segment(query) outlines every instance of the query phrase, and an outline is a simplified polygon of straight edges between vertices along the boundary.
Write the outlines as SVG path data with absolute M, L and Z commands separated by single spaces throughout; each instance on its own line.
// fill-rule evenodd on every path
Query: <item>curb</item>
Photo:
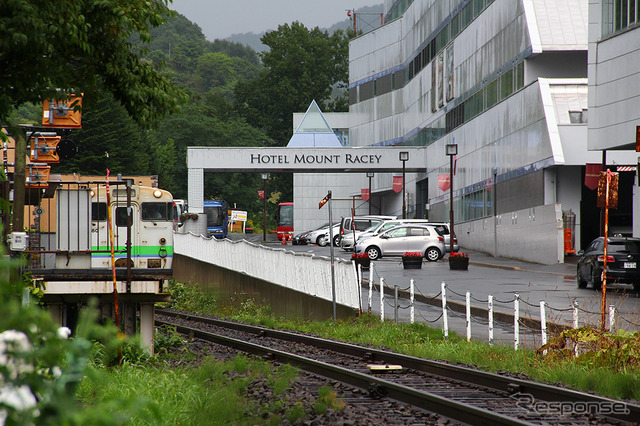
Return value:
M 525 272 L 540 273 L 556 275 L 575 278 L 577 274 L 573 273 L 568 273 L 548 271 L 532 270 L 524 269 L 518 266 L 513 266 L 501 265 L 490 263 L 471 261 L 469 263 L 473 265 L 494 268 L 508 270 L 521 271 Z

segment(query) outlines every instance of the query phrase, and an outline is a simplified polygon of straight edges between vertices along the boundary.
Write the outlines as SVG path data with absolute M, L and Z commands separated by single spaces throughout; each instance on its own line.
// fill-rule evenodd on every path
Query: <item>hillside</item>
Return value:
M 382 3 L 375 6 L 362 7 L 356 11 L 362 15 L 358 17 L 358 28 L 366 33 L 372 31 L 380 26 L 380 14 L 384 8 Z M 225 39 L 230 42 L 237 43 L 248 46 L 257 52 L 260 52 L 269 48 L 260 42 L 261 39 L 265 32 L 259 33 L 248 32 L 233 34 Z M 351 29 L 353 25 L 351 18 L 347 18 L 327 28 L 320 28 L 329 32 L 330 34 L 339 29 Z

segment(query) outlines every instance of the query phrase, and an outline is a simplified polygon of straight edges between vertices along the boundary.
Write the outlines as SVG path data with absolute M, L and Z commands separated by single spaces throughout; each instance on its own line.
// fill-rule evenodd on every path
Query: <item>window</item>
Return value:
M 505 99 L 513 93 L 513 76 L 514 72 L 512 68 L 500 77 L 500 101 Z
M 142 212 L 142 220 L 163 221 L 173 220 L 172 213 L 173 212 L 172 205 L 174 203 L 158 202 L 148 202 L 146 203 L 142 203 L 141 214 Z
M 106 203 L 102 202 L 100 203 L 92 203 L 92 208 L 91 213 L 92 221 L 103 221 L 107 220 L 107 214 Z
M 640 12 L 638 2 L 640 0 L 602 0 L 602 35 L 606 36 L 625 29 L 632 25 L 634 25 L 640 21 Z
M 486 108 L 488 109 L 492 107 L 497 104 L 498 98 L 498 83 L 496 79 L 486 86 L 485 91 Z
M 117 207 L 115 211 L 115 217 L 116 227 L 127 227 L 127 217 L 128 219 L 127 211 L 127 207 Z
M 409 228 L 409 235 L 412 236 L 429 236 L 430 234 L 428 229 L 424 228 Z
M 387 235 L 391 238 L 398 238 L 407 236 L 407 232 L 408 228 L 406 227 L 402 227 L 388 232 Z

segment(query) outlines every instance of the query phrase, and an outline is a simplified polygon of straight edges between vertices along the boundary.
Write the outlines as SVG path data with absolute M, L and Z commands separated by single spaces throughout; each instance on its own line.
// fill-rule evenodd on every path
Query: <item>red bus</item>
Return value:
M 293 232 L 293 202 L 286 202 L 282 203 L 279 203 L 277 209 L 276 214 L 277 236 L 278 240 L 282 240 L 285 235 L 288 240 L 291 240 Z

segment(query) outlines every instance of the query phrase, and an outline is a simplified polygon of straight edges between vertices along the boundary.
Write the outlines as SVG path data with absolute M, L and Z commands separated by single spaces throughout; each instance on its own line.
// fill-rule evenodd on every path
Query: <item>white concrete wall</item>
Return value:
M 265 247 L 244 241 L 219 240 L 214 238 L 207 238 L 193 234 L 175 234 L 174 243 L 174 253 L 243 273 L 291 289 L 332 301 L 331 263 L 329 258 L 302 253 L 296 253 L 280 248 Z M 335 264 L 335 275 L 336 303 L 357 309 L 360 305 L 360 288 L 351 262 L 336 258 Z
M 455 225 L 455 231 L 462 249 L 467 248 L 487 252 L 497 256 L 522 260 L 544 264 L 564 263 L 564 241 L 562 225 L 562 207 L 558 204 L 552 204 L 518 211 L 498 216 Z M 494 229 L 494 220 L 497 225 Z

